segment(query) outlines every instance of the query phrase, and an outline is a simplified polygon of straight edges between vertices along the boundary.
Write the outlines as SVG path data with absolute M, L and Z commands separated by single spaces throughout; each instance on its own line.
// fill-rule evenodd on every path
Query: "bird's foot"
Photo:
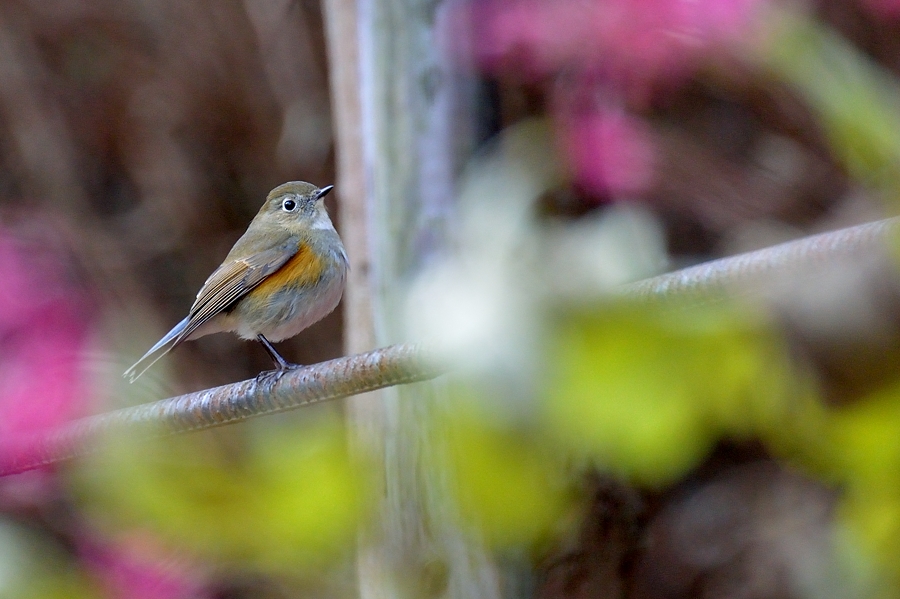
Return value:
M 280 364 L 277 368 L 260 372 L 256 377 L 257 383 L 266 383 L 272 385 L 282 378 L 285 374 L 291 371 L 303 368 L 303 365 L 284 361 L 284 364 Z

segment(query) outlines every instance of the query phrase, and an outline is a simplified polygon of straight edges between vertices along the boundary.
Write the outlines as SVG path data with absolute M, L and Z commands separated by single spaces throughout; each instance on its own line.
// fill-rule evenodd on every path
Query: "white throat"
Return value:
M 331 220 L 326 211 L 323 209 L 318 212 L 318 213 L 312 223 L 311 228 L 317 230 L 335 230 Z

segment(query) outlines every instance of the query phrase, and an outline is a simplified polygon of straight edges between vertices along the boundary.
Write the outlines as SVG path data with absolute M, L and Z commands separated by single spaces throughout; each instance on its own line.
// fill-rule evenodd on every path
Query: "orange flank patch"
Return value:
M 250 293 L 257 297 L 265 297 L 285 287 L 299 287 L 310 286 L 316 283 L 324 270 L 324 263 L 311 249 L 308 245 L 301 243 L 298 252 L 280 268 L 269 276 Z

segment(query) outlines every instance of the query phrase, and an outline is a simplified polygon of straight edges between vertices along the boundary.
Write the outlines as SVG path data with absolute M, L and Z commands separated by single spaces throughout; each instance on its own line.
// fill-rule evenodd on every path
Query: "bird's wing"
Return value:
M 189 320 L 187 325 L 175 341 L 175 345 L 186 339 L 201 326 L 249 292 L 282 266 L 299 251 L 299 240 L 292 236 L 284 243 L 275 248 L 254 254 L 248 257 L 228 261 L 218 268 L 207 280 L 199 292 L 189 314 Z

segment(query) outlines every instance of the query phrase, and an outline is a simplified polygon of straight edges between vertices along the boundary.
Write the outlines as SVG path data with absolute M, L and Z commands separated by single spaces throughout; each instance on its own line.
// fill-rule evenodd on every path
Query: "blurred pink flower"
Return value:
M 896 19 L 900 18 L 900 0 L 863 0 L 863 5 L 873 14 L 878 17 L 889 19 Z
M 98 579 L 107 597 L 114 599 L 199 599 L 210 595 L 203 589 L 202 577 L 197 568 L 186 561 L 177 559 L 167 554 L 151 538 L 136 536 L 122 542 L 106 544 L 82 539 L 79 544 L 79 553 L 88 570 Z
M 583 115 L 569 116 L 561 129 L 565 153 L 568 157 L 575 182 L 590 192 L 617 197 L 639 194 L 647 189 L 652 182 L 654 172 L 655 148 L 650 127 L 640 119 L 618 110 L 608 110 Z
M 679 77 L 688 72 L 715 46 L 746 34 L 763 0 L 485 0 L 471 5 L 476 57 L 481 66 L 494 72 L 513 70 L 531 76 L 549 74 L 563 69 L 599 72 L 613 80 L 628 81 L 636 77 L 648 80 Z
M 83 292 L 65 278 L 61 263 L 47 247 L 38 244 L 27 248 L 8 231 L 0 230 L 0 279 L 5 282 L 0 288 L 0 460 L 17 461 L 27 449 L 22 443 L 23 435 L 56 426 L 86 413 L 87 401 L 82 360 L 90 329 L 88 303 Z

